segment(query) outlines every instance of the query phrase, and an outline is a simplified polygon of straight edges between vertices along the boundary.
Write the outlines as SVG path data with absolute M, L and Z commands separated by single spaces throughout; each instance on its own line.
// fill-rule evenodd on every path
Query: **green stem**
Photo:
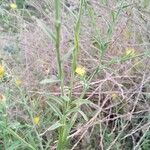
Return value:
M 83 0 L 80 1 L 80 6 L 79 13 L 75 28 L 74 35 L 74 46 L 75 44 L 72 56 L 72 67 L 71 74 L 70 89 L 70 99 L 72 96 L 73 82 L 74 82 L 75 70 L 77 66 L 77 58 L 79 50 L 79 38 L 80 28 L 81 16 L 82 12 Z
M 63 116 L 60 122 L 62 122 L 60 123 L 64 125 L 63 126 L 59 128 L 59 137 L 57 145 L 57 150 L 61 150 L 65 149 L 67 141 L 68 141 L 66 131 L 66 126 L 67 128 L 66 121 L 66 116 Z
M 59 78 L 61 81 L 61 94 L 64 95 L 64 75 L 63 71 L 61 58 L 60 47 L 60 38 L 61 34 L 60 36 L 61 26 L 61 22 L 60 7 L 60 0 L 55 0 L 55 21 L 56 37 L 56 41 L 55 45 L 56 49 L 56 53 L 58 68 L 58 74 Z
M 57 62 L 58 66 L 58 74 L 61 81 L 61 95 L 64 96 L 64 75 L 63 71 L 61 58 L 60 47 L 60 38 L 61 22 L 61 14 L 60 16 L 61 9 L 60 11 L 61 7 L 60 4 L 61 6 L 60 0 L 55 0 L 55 21 L 56 37 L 56 41 L 55 45 L 56 49 Z M 62 135 L 64 135 L 65 128 L 66 126 L 63 126 L 58 129 L 59 138 L 58 136 L 58 139 L 57 148 L 55 149 L 60 150 L 64 149 L 67 138 L 66 138 Z M 63 117 L 61 118 L 60 123 L 64 124 L 65 125 L 66 123 L 66 121 L 65 116 L 61 116 Z M 65 110 L 65 109 L 64 105 L 62 108 Z

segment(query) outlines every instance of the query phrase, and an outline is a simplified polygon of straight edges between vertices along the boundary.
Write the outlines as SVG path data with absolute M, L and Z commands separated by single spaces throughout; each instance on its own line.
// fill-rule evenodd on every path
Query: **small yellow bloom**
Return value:
M 0 78 L 4 78 L 3 77 L 5 74 L 5 69 L 1 64 L 0 67 Z
M 6 97 L 4 95 L 0 94 L 0 103 L 5 103 L 6 99 Z
M 10 6 L 11 9 L 17 9 L 17 5 L 15 3 L 11 3 Z
M 125 51 L 125 55 L 128 56 L 135 56 L 135 50 L 132 48 L 126 48 Z
M 111 96 L 112 100 L 116 100 L 118 96 L 116 93 L 113 93 Z
M 36 125 L 38 125 L 39 124 L 40 118 L 39 116 L 35 116 L 33 119 L 33 123 Z
M 75 71 L 78 75 L 83 76 L 84 76 L 86 72 L 84 67 L 77 67 Z
M 23 82 L 19 79 L 15 80 L 15 82 L 16 86 L 20 86 L 22 83 Z

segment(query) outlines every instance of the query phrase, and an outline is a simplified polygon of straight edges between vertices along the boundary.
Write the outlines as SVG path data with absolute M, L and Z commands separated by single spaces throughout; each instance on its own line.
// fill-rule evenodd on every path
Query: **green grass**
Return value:
M 39 1 L 23 1 L 16 0 L 17 9 L 11 9 L 9 2 L 1 0 L 0 3 L 0 28 L 1 32 L 0 37 L 0 108 L 0 150 L 54 150 L 81 150 L 135 150 L 139 149 L 144 150 L 150 150 L 150 144 L 149 128 L 150 84 L 149 49 L 150 44 L 149 35 L 149 20 L 150 4 L 148 0 L 130 1 L 107 0 L 91 1 L 84 0 L 76 1 L 49 0 Z M 79 66 L 80 71 L 86 72 L 80 74 L 76 70 Z M 35 122 L 35 117 L 39 117 L 39 121 Z M 4 76 L 3 74 L 2 65 L 5 69 Z M 17 86 L 16 79 L 21 82 Z

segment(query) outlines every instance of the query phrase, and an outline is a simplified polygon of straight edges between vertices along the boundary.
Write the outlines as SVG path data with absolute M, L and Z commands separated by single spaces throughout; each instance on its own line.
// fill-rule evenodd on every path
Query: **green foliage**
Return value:
M 24 8 L 25 7 L 26 1 L 24 0 L 16 0 L 17 7 L 20 9 Z

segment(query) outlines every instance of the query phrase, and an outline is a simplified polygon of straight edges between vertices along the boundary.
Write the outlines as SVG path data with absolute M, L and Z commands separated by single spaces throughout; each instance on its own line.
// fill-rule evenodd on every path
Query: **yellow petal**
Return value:
M 84 67 L 77 67 L 75 71 L 78 75 L 83 76 L 84 76 L 86 72 Z
M 6 97 L 4 95 L 0 94 L 0 103 L 5 103 L 6 99 Z
M 5 68 L 4 67 L 0 65 L 0 78 L 4 78 L 3 77 L 5 73 Z
M 116 100 L 118 96 L 116 93 L 114 93 L 111 95 L 112 99 L 112 100 Z
M 11 3 L 10 6 L 11 9 L 17 9 L 17 5 L 15 3 Z
M 39 124 L 40 119 L 41 118 L 37 116 L 33 118 L 33 122 L 35 125 Z
M 16 80 L 15 81 L 16 86 L 20 86 L 22 83 L 22 81 L 18 79 Z
M 135 50 L 132 48 L 126 48 L 125 51 L 125 55 L 128 56 L 134 56 L 135 54 Z

